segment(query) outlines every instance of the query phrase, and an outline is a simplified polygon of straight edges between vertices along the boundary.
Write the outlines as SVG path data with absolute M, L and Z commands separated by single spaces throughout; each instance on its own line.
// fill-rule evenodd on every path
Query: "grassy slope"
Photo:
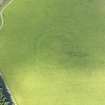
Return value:
M 97 0 L 91 0 L 93 1 L 85 0 L 29 0 L 15 0 L 13 4 L 5 11 L 5 19 L 6 23 L 4 27 L 0 33 L 0 63 L 1 71 L 3 72 L 8 84 L 12 91 L 16 99 L 18 104 L 23 105 L 85 105 L 105 105 L 104 96 L 105 95 L 104 82 L 105 77 L 104 76 L 105 71 L 104 71 L 105 60 L 104 62 L 105 54 L 105 43 L 104 38 L 105 29 L 104 18 L 105 14 L 104 13 L 103 0 L 101 0 L 99 4 Z

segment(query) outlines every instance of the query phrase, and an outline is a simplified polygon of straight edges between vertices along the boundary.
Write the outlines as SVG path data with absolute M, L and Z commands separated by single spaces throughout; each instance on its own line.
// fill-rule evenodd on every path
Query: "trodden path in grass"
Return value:
M 1 7 L 1 10 L 0 10 L 0 19 L 1 19 L 1 23 L 0 23 L 0 32 L 4 25 L 4 16 L 3 16 L 3 13 L 4 11 L 14 0 L 9 0 L 7 3 L 4 3 L 4 5 Z M 15 101 L 12 96 L 10 96 L 10 94 L 11 93 L 8 87 L 5 87 L 6 86 L 2 87 L 3 89 L 6 89 L 7 88 L 7 90 L 8 92 L 6 92 L 6 90 L 4 91 L 6 96 L 7 95 L 6 98 L 8 98 L 9 99 L 10 98 L 10 100 L 8 100 L 9 102 L 7 102 L 5 101 L 5 103 L 4 104 L 17 105 L 17 103 Z M 0 80 L 2 81 L 0 83 L 1 86 L 5 85 L 0 75 L 0 77 L 1 79 Z M 0 105 L 1 105 L 1 102 L 0 102 Z M 12 101 L 10 102 L 10 101 Z M 0 87 L 1 88 L 1 87 Z
M 0 25 L 0 32 L 1 30 L 2 29 L 4 24 L 4 19 L 3 14 L 4 10 L 15 0 L 9 0 L 8 3 L 4 4 L 4 8 L 3 6 L 1 10 L 0 11 L 1 24 Z

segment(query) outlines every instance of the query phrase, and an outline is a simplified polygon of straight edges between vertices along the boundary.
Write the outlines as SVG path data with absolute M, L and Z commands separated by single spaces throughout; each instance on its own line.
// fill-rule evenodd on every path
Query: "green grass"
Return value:
M 4 14 L 5 24 L 3 28 L 0 32 L 0 67 L 11 90 L 16 101 L 20 105 L 105 105 L 104 95 L 105 96 L 104 82 L 105 78 L 105 73 L 104 69 L 105 63 L 105 22 L 105 15 L 104 0 L 91 0 L 93 1 L 87 0 L 16 0 L 6 9 Z

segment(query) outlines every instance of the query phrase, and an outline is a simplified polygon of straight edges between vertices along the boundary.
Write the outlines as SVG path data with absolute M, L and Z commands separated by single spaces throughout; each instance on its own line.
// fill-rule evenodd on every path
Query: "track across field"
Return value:
M 5 5 L 0 11 L 0 20 L 1 18 L 0 30 L 1 30 L 4 24 L 4 19 L 3 14 L 4 10 L 15 0 L 11 0 L 6 4 Z

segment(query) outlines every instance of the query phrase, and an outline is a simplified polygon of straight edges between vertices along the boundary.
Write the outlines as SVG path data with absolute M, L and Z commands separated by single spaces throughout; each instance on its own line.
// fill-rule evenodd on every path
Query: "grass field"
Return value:
M 104 0 L 43 0 L 14 0 L 14 2 L 5 10 L 4 15 L 5 22 L 4 26 L 0 32 L 0 68 L 15 99 L 18 105 L 105 105 L 105 70 L 105 13 Z

